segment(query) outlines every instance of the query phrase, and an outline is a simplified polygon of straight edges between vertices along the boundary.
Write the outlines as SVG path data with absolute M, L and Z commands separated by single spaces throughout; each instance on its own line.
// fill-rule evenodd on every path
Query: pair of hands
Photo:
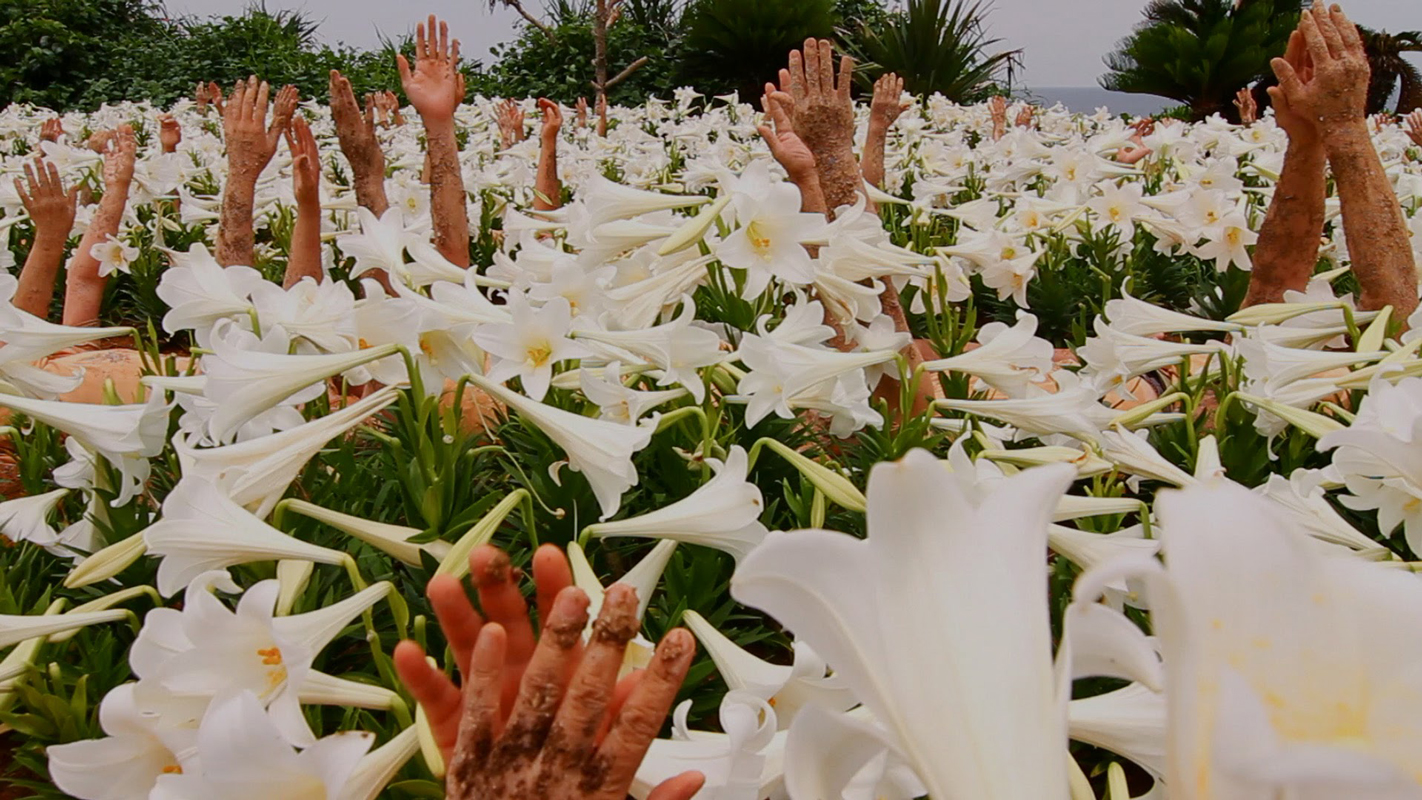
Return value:
M 230 177 L 254 182 L 273 157 L 280 140 L 287 130 L 295 113 L 299 95 L 295 87 L 288 85 L 279 90 L 273 107 L 271 123 L 267 124 L 268 104 L 271 86 L 252 75 L 246 82 L 239 81 L 221 109 L 224 134 L 227 148 Z
M 508 555 L 487 544 L 470 554 L 471 573 L 484 615 L 476 612 L 459 581 L 445 576 L 431 581 L 427 592 L 465 682 L 462 690 L 430 663 L 417 643 L 401 642 L 394 652 L 395 667 L 412 695 L 419 701 L 449 767 L 447 793 L 449 798 L 536 797 L 557 799 L 623 800 L 651 741 L 655 738 L 692 662 L 694 639 L 683 628 L 669 632 L 659 645 L 648 670 L 617 679 L 627 644 L 638 632 L 636 592 L 624 584 L 609 587 L 587 646 L 581 639 L 588 617 L 588 597 L 573 585 L 571 570 L 561 550 L 549 544 L 537 550 L 532 562 L 542 637 L 536 637 Z M 667 781 L 652 792 L 650 800 L 687 800 L 701 788 L 703 777 L 693 771 Z
M 779 85 L 766 83 L 761 105 L 770 122 L 757 128 L 773 154 L 795 181 L 814 173 L 818 160 L 841 148 L 851 147 L 854 133 L 854 113 L 850 94 L 854 61 L 849 55 L 842 58 L 837 79 L 835 74 L 833 45 L 827 40 L 807 39 L 802 50 L 791 51 L 788 68 L 779 71 Z M 875 83 L 871 110 L 871 124 L 887 129 L 908 106 L 900 104 L 904 81 L 889 72 Z
M 1370 69 L 1362 40 L 1355 26 L 1336 4 L 1330 10 L 1318 1 L 1302 13 L 1299 28 L 1291 37 L 1285 56 L 1272 60 L 1271 65 L 1280 85 L 1268 89 L 1279 125 L 1292 137 L 1318 141 L 1326 129 L 1338 125 L 1365 121 Z

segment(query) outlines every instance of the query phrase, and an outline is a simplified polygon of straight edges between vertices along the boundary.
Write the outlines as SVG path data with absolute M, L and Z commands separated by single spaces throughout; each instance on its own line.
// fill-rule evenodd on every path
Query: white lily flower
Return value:
M 1071 701 L 1068 705 L 1068 726 L 1070 739 L 1093 745 L 1123 756 L 1143 768 L 1159 781 L 1165 776 L 1167 752 L 1166 737 L 1168 731 L 1165 695 L 1136 682 L 1125 687 L 1108 693 Z
M 711 202 L 709 197 L 672 195 L 635 189 L 612 181 L 600 175 L 595 175 L 591 181 L 581 188 L 589 214 L 588 224 L 591 229 L 614 220 L 632 218 L 653 212 L 698 206 Z
M 373 270 L 383 270 L 392 275 L 400 275 L 404 270 L 404 249 L 412 238 L 406 228 L 402 209 L 392 204 L 378 220 L 371 211 L 362 207 L 357 209 L 361 233 L 349 233 L 337 239 L 337 244 L 343 252 L 355 258 L 357 264 L 350 274 L 352 278 Z
M 105 695 L 99 707 L 99 719 L 105 738 L 78 741 L 46 748 L 50 777 L 59 789 L 82 800 L 135 800 L 149 797 L 161 775 L 182 774 L 182 763 L 196 745 L 197 729 L 181 723 L 181 714 L 163 713 L 181 701 L 160 697 L 156 703 L 140 704 L 136 696 L 137 683 L 126 683 L 115 688 Z
M 604 519 L 614 515 L 620 507 L 622 494 L 638 483 L 639 479 L 631 456 L 649 444 L 656 427 L 656 418 L 648 419 L 634 427 L 586 417 L 546 405 L 514 392 L 479 375 L 470 375 L 469 381 L 516 411 L 563 449 L 568 458 L 569 466 L 587 478 L 598 500 Z
M 140 254 L 138 248 L 129 245 L 111 234 L 105 240 L 94 244 L 88 254 L 99 263 L 98 274 L 100 278 L 106 277 L 114 272 L 130 273 L 132 261 L 136 261 Z
M 642 560 L 614 583 L 632 586 L 638 601 L 636 616 L 639 624 L 648 609 L 653 594 L 677 545 L 675 541 L 661 541 Z M 570 542 L 567 551 L 575 585 L 589 597 L 588 622 L 583 632 L 585 640 L 591 635 L 594 624 L 602 607 L 607 589 L 596 575 L 581 546 L 576 542 Z M 632 670 L 645 668 L 649 664 L 655 649 L 655 644 L 644 637 L 639 632 L 629 644 L 619 676 L 624 676 Z
M 0 503 L 0 534 L 14 542 L 27 541 L 41 547 L 51 547 L 57 540 L 57 534 L 49 522 L 49 517 L 62 499 L 69 494 L 69 490 L 61 488 L 39 495 L 21 497 Z
M 307 560 L 325 564 L 343 564 L 350 558 L 346 554 L 304 542 L 267 525 L 206 480 L 185 476 L 173 489 L 163 503 L 162 518 L 141 533 L 150 555 L 162 557 L 158 573 L 158 589 L 164 596 L 171 596 L 203 573 L 245 563 L 286 559 Z
M 411 544 L 407 540 L 421 533 L 420 529 L 377 522 L 329 510 L 295 498 L 289 498 L 281 504 L 284 509 L 324 523 L 376 548 L 405 563 L 417 567 L 423 564 L 421 552 L 427 553 L 437 562 L 443 562 L 453 546 L 444 540 L 436 540 L 423 544 Z
M 253 512 L 259 518 L 265 518 L 311 458 L 333 438 L 343 435 L 395 401 L 400 391 L 391 387 L 385 387 L 360 400 L 325 416 L 284 431 L 234 444 L 213 448 L 197 448 L 181 437 L 175 437 L 174 445 L 184 476 L 203 479 L 224 492 L 231 500 Z
M 671 322 L 643 329 L 622 331 L 581 329 L 575 332 L 575 338 L 603 346 L 611 360 L 624 359 L 627 354 L 653 365 L 663 372 L 657 385 L 666 386 L 681 384 L 699 405 L 705 397 L 705 386 L 697 370 L 721 362 L 725 356 L 721 349 L 721 338 L 714 332 L 691 325 L 696 313 L 695 301 L 688 295 L 683 297 L 682 312 Z
M 786 736 L 776 733 L 775 712 L 761 699 L 743 692 L 730 691 L 722 699 L 719 715 L 723 734 L 688 730 L 686 720 L 691 701 L 683 702 L 675 711 L 673 721 L 674 739 L 654 739 L 638 768 L 630 793 L 639 800 L 645 800 L 657 785 L 688 770 L 700 771 L 706 780 L 696 797 L 719 798 L 783 797 L 782 780 L 778 767 Z
M 583 367 L 578 370 L 579 387 L 588 400 L 598 405 L 600 409 L 600 419 L 612 421 L 627 425 L 634 425 L 647 413 L 659 406 L 688 395 L 689 391 L 683 388 L 654 391 L 640 391 L 629 388 L 623 382 L 620 362 L 613 361 L 600 370 Z
M 1025 394 L 1029 383 L 1043 380 L 1052 369 L 1053 348 L 1050 342 L 1035 336 L 1038 320 L 1033 314 L 1018 310 L 1016 323 L 1011 328 L 1000 322 L 988 323 L 979 330 L 978 341 L 981 346 L 952 357 L 923 362 L 922 369 L 929 371 L 955 371 L 970 374 L 1010 397 L 1019 397 Z
M 1123 290 L 1123 298 L 1109 300 L 1105 307 L 1105 314 L 1113 330 L 1126 334 L 1146 337 L 1167 333 L 1179 333 L 1203 331 L 1237 332 L 1243 330 L 1243 326 L 1235 323 L 1210 320 L 1166 309 L 1138 299 Z
M 709 547 L 729 553 L 738 561 L 762 542 L 769 531 L 757 520 L 765 508 L 759 487 L 747 481 L 748 455 L 741 446 L 733 446 L 724 462 L 708 458 L 707 462 L 716 472 L 715 477 L 684 498 L 649 513 L 627 519 L 593 524 L 585 529 L 586 533 L 601 538 L 625 536 L 670 540 Z
M 187 253 L 168 252 L 173 265 L 163 272 L 156 292 L 169 308 L 162 321 L 163 329 L 172 334 L 184 329 L 197 331 L 199 343 L 207 346 L 207 333 L 218 320 L 245 316 L 254 309 L 250 298 L 253 291 L 267 283 L 258 271 L 248 266 L 224 267 L 218 264 L 203 244 L 195 243 Z
M 0 648 L 8 647 L 26 640 L 41 637 L 94 625 L 126 619 L 131 612 L 119 609 L 63 614 L 35 615 L 0 615 Z
M 878 465 L 871 474 L 868 495 L 868 540 L 822 531 L 774 533 L 739 565 L 731 586 L 736 600 L 768 612 L 822 654 L 884 727 L 884 747 L 903 753 L 932 797 L 1066 798 L 1065 698 L 1058 698 L 1052 663 L 1043 551 L 1052 510 L 1075 474 L 1063 464 L 1037 468 L 1004 480 L 977 504 L 965 496 L 938 459 L 915 450 L 898 463 Z M 874 752 L 864 747 L 842 769 L 851 776 Z M 1015 620 L 1007 628 L 980 614 L 989 607 Z
M 540 402 L 547 395 L 554 365 L 569 360 L 586 358 L 592 355 L 589 348 L 567 337 L 573 321 L 571 309 L 567 299 L 556 297 L 538 309 L 531 308 L 523 294 L 515 292 L 510 294 L 507 308 L 512 318 L 509 323 L 484 324 L 475 329 L 472 336 L 475 343 L 496 359 L 486 374 L 489 380 L 503 382 L 518 376 L 527 395 Z

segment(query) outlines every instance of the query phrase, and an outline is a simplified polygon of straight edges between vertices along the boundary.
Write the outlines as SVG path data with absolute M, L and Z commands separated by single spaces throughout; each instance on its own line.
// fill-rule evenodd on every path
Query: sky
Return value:
M 1096 78 L 1104 72 L 1103 56 L 1140 20 L 1145 0 L 991 0 L 993 8 L 988 20 L 989 34 L 1002 40 L 1002 47 L 1024 49 L 1024 81 L 1029 86 L 1096 86 Z M 267 8 L 301 10 L 322 23 L 317 33 L 322 40 L 364 47 L 377 45 L 380 33 L 394 37 L 412 30 L 422 14 L 434 13 L 450 22 L 453 35 L 461 40 L 463 52 L 471 58 L 486 60 L 490 46 L 512 38 L 520 19 L 515 12 L 502 8 L 490 13 L 487 0 L 422 0 L 416 3 L 381 0 L 266 0 Z M 1422 3 L 1417 0 L 1350 0 L 1344 5 L 1351 18 L 1372 28 L 1395 32 L 1422 29 Z M 166 0 L 170 13 L 203 15 L 239 13 L 250 0 Z M 539 0 L 524 1 L 529 10 L 539 8 Z M 1412 54 L 1412 61 L 1422 67 L 1422 54 Z

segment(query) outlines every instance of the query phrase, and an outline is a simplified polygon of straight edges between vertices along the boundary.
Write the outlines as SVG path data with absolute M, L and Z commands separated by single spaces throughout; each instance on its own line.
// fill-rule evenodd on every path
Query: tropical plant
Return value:
M 842 36 L 851 42 L 864 67 L 859 74 L 862 81 L 871 82 L 884 72 L 895 72 L 904 79 L 905 89 L 916 94 L 939 93 L 956 102 L 974 102 L 990 94 L 999 71 L 1012 64 L 1021 51 L 988 52 L 1001 40 L 987 36 L 985 21 L 988 8 L 982 0 L 909 0 L 904 10 L 890 15 L 880 27 L 862 21 L 856 30 L 842 32 Z
M 834 33 L 837 18 L 832 0 L 698 0 L 686 10 L 682 62 L 686 81 L 708 92 L 726 92 L 738 90 L 743 98 L 758 97 L 764 82 L 775 79 L 779 69 L 785 65 L 787 53 L 808 38 L 829 36 Z
M 1404 52 L 1422 52 L 1422 32 L 1412 31 L 1391 34 L 1384 31 L 1376 31 L 1360 26 L 1359 31 L 1362 35 L 1371 70 L 1368 98 L 1368 114 L 1379 113 L 1385 110 L 1388 101 L 1400 80 L 1401 88 L 1395 109 L 1395 113 L 1406 113 L 1422 107 L 1422 71 L 1405 59 Z
M 1298 20 L 1300 0 L 1153 0 L 1144 11 L 1145 20 L 1104 59 L 1110 70 L 1099 82 L 1107 90 L 1157 95 L 1186 103 L 1197 121 L 1217 112 L 1233 119 L 1232 97 L 1240 88 L 1269 77 L 1269 60 L 1282 54 Z

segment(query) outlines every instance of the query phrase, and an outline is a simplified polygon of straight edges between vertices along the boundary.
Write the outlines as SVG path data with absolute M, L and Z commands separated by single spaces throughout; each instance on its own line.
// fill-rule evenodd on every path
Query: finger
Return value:
M 403 85 L 407 85 L 412 80 L 412 76 L 409 64 L 406 58 L 402 53 L 397 56 L 397 68 Z
M 460 59 L 460 43 L 458 39 L 454 39 L 451 44 L 450 54 L 449 59 L 452 67 L 457 67 Z
M 1329 55 L 1334 58 L 1341 58 L 1344 54 L 1343 44 L 1328 9 L 1320 2 L 1316 2 L 1310 10 L 1313 19 L 1328 49 Z
M 14 178 L 13 182 L 16 193 L 22 205 L 28 209 L 32 201 L 23 184 L 19 178 Z
M 599 743 L 604 739 L 612 721 L 618 716 L 645 674 L 645 670 L 637 669 L 632 671 L 617 681 L 613 691 L 607 714 L 598 732 L 597 739 Z
M 848 102 L 851 96 L 851 84 L 855 62 L 852 57 L 846 55 L 841 58 L 838 88 L 838 94 L 841 101 Z
M 446 22 L 440 20 L 439 25 L 439 32 L 437 58 L 448 59 L 450 54 L 449 47 L 448 27 Z
M 607 592 L 576 672 L 570 682 L 566 698 L 559 709 L 549 736 L 550 745 L 557 742 L 556 751 L 565 752 L 579 761 L 594 745 L 595 739 L 606 717 L 628 643 L 634 638 L 640 627 L 637 617 L 637 596 L 635 588 L 624 584 L 615 584 Z
M 426 593 L 441 629 L 454 655 L 456 664 L 461 674 L 466 674 L 474 645 L 485 622 L 470 602 L 460 581 L 449 576 L 439 576 L 430 581 Z
M 502 684 L 506 650 L 506 641 L 502 627 L 492 623 L 483 629 L 476 644 L 470 667 L 470 676 L 465 685 L 455 753 L 451 765 L 451 773 L 455 775 L 467 774 L 468 767 L 460 768 L 454 765 L 470 764 L 476 768 L 486 760 L 493 749 L 493 743 L 502 732 L 500 709 L 500 692 Z
M 267 81 L 262 81 L 258 88 L 251 112 L 251 119 L 255 122 L 262 123 L 265 119 L 267 112 L 270 95 L 270 86 Z
M 34 170 L 34 164 L 27 162 L 23 164 L 23 170 L 26 180 L 28 186 L 28 190 L 31 195 L 39 195 L 39 187 Z
M 690 800 L 703 786 L 705 782 L 705 776 L 700 772 L 692 770 L 682 773 L 661 783 L 648 794 L 646 800 Z
M 819 56 L 819 72 L 820 90 L 825 95 L 832 95 L 836 90 L 834 77 L 833 46 L 828 40 L 820 40 L 818 44 Z
M 445 673 L 431 665 L 418 644 L 409 640 L 398 643 L 392 655 L 397 674 L 405 686 L 424 709 L 437 743 L 444 750 L 454 747 L 458 735 L 461 704 L 461 693 Z
M 1338 33 L 1345 52 L 1355 55 L 1364 55 L 1364 44 L 1356 25 L 1348 18 L 1340 6 L 1334 5 L 1330 13 L 1333 24 Z
M 607 785 L 627 785 L 641 763 L 649 746 L 660 730 L 690 666 L 695 652 L 695 641 L 687 630 L 679 628 L 668 632 L 659 644 L 646 672 L 616 718 L 598 750 L 597 761 L 607 769 Z
M 556 545 L 546 543 L 536 551 L 531 562 L 536 592 L 536 604 L 540 620 L 546 621 L 551 613 L 553 603 L 557 596 L 566 588 L 573 585 L 573 577 L 566 553 Z
M 518 761 L 530 758 L 540 750 L 546 738 L 577 662 L 576 646 L 581 643 L 581 635 L 587 621 L 589 601 L 586 594 L 575 587 L 569 587 L 558 596 L 532 659 L 523 675 L 517 700 L 510 715 L 507 729 L 498 747 L 508 747 L 510 760 Z
M 1309 56 L 1316 63 L 1327 63 L 1331 58 L 1328 46 L 1312 13 L 1306 12 L 1302 15 L 1299 30 L 1304 36 Z
M 417 63 L 429 57 L 426 45 L 426 32 L 425 23 L 422 22 L 417 24 L 415 44 L 415 52 Z M 432 29 L 434 22 L 434 16 L 430 14 L 429 23 Z
M 771 105 L 771 117 L 778 130 L 792 131 L 793 126 L 790 114 L 790 110 L 793 100 L 783 92 L 775 92 L 770 95 Z
M 526 603 L 518 587 L 515 573 L 508 555 L 502 550 L 491 545 L 482 545 L 472 552 L 469 559 L 472 579 L 478 593 L 480 605 L 487 620 L 499 623 L 506 631 L 508 643 L 508 659 L 513 668 L 509 683 L 506 708 L 511 708 L 517 689 L 517 680 L 535 651 L 535 638 Z
M 804 89 L 806 97 L 817 96 L 819 92 L 818 45 L 816 39 L 810 38 L 804 44 L 803 51 L 803 73 Z
M 1304 91 L 1304 87 L 1293 67 L 1285 59 L 1276 58 L 1269 62 L 1279 82 L 1279 87 L 1286 96 L 1297 96 Z

